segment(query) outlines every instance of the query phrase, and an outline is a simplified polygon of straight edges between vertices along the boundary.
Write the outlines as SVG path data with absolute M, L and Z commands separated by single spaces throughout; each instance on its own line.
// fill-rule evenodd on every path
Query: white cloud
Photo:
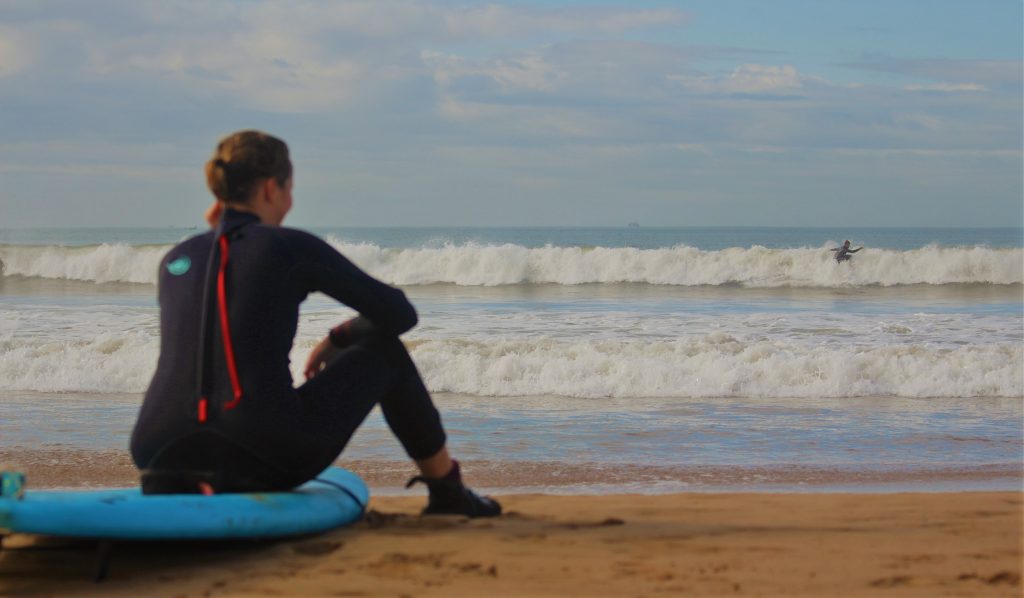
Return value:
M 684 24 L 690 17 L 682 11 L 667 9 L 618 9 L 580 8 L 553 10 L 534 10 L 493 4 L 479 9 L 446 11 L 444 19 L 450 31 L 456 35 L 477 37 L 481 36 L 490 37 L 530 36 L 545 32 L 619 34 L 627 31 Z
M 753 64 L 746 64 L 738 66 L 724 83 L 724 88 L 734 93 L 759 93 L 783 91 L 788 92 L 798 90 L 802 87 L 802 81 L 796 69 L 791 65 L 776 66 Z
M 0 78 L 14 75 L 31 64 L 32 60 L 30 47 L 23 35 L 9 27 L 0 27 Z
M 539 52 L 529 52 L 517 57 L 491 60 L 483 63 L 470 61 L 457 55 L 444 55 L 436 52 L 426 51 L 421 54 L 424 64 L 433 70 L 433 76 L 440 85 L 447 87 L 464 78 L 479 76 L 493 81 L 505 92 L 526 90 L 541 91 L 549 91 L 555 88 L 556 82 L 567 80 L 568 74 L 564 70 L 549 64 Z
M 31 173 L 58 176 L 122 178 L 156 180 L 180 180 L 184 178 L 194 178 L 196 174 L 196 169 L 192 168 L 169 166 L 142 166 L 130 164 L 110 163 L 97 164 L 93 163 L 87 164 L 34 164 L 6 163 L 0 162 L 0 172 L 7 173 Z
M 685 88 L 700 93 L 749 94 L 763 94 L 772 95 L 797 93 L 803 89 L 806 78 L 799 73 L 796 68 L 790 65 L 779 66 L 755 64 L 743 64 L 736 67 L 728 76 L 708 76 L 668 75 L 668 79 L 682 84 Z
M 912 131 L 916 130 L 921 131 L 937 132 L 941 131 L 945 128 L 946 124 L 945 120 L 935 115 L 919 112 L 894 112 L 890 118 L 892 123 L 896 128 Z
M 971 85 L 981 83 L 990 89 L 999 87 L 1014 86 L 1019 87 L 1024 72 L 1021 60 L 979 60 L 957 59 L 903 59 L 886 56 L 869 56 L 860 61 L 848 63 L 845 66 L 882 72 L 893 73 L 937 81 L 944 85 L 953 82 Z
M 256 21 L 232 33 L 218 36 L 205 31 L 182 34 L 179 29 L 173 33 L 141 39 L 133 36 L 110 40 L 91 38 L 88 43 L 89 48 L 87 70 L 96 77 L 117 79 L 149 75 L 174 82 L 179 86 L 191 89 L 201 97 L 208 97 L 212 91 L 230 94 L 242 105 L 253 108 L 281 112 L 310 112 L 344 107 L 352 98 L 359 87 L 370 83 L 373 78 L 354 60 L 347 56 L 326 51 L 318 41 L 302 34 L 301 28 L 296 31 Z
M 546 140 L 553 141 L 576 139 L 598 138 L 609 134 L 622 124 L 585 111 L 566 107 L 493 104 L 461 100 L 451 95 L 444 95 L 440 101 L 439 112 L 444 119 L 481 126 L 483 130 L 506 135 L 510 139 L 531 138 L 536 141 Z
M 423 59 L 433 46 L 470 41 L 491 43 L 495 40 L 551 34 L 607 35 L 685 22 L 687 17 L 681 11 L 590 8 L 544 10 L 496 5 L 470 9 L 445 4 L 404 0 L 336 2 L 250 2 L 243 6 L 223 4 L 115 4 L 106 8 L 121 21 L 106 21 L 102 13 L 81 12 L 69 19 L 78 29 L 58 36 L 51 25 L 57 19 L 35 18 L 30 26 L 42 45 L 70 47 L 76 51 L 59 57 L 63 67 L 78 75 L 103 80 L 125 80 L 152 77 L 201 98 L 231 98 L 242 106 L 277 112 L 310 112 L 343 110 L 375 101 L 378 93 L 394 84 L 432 74 L 440 78 L 477 75 L 491 78 L 506 91 L 525 89 L 548 91 L 563 74 L 552 68 L 538 52 L 476 66 L 460 65 L 455 57 L 425 65 Z M 10 36 L 0 32 L 0 77 L 21 68 Z M 81 61 L 81 69 L 68 64 L 69 59 Z
M 965 149 L 904 148 L 867 149 L 857 148 L 833 148 L 830 152 L 843 156 L 865 156 L 881 158 L 899 158 L 905 156 L 932 157 L 941 158 L 974 158 L 1020 160 L 1024 153 L 1021 149 L 1005 150 Z
M 302 181 L 331 181 L 320 188 L 329 196 L 334 186 L 381 197 L 418 196 L 428 185 L 457 197 L 466 177 L 483 189 L 515 180 L 538 189 L 557 188 L 561 179 L 596 193 L 634 192 L 638 184 L 715 179 L 705 190 L 728 184 L 746 166 L 813 170 L 845 162 L 829 150 L 875 153 L 888 151 L 957 152 L 989 159 L 1020 146 L 1020 91 L 1009 71 L 1020 61 L 875 61 L 863 67 L 902 75 L 882 79 L 899 83 L 839 84 L 817 77 L 829 56 L 789 65 L 779 52 L 687 47 L 686 30 L 650 37 L 645 30 L 687 23 L 681 11 L 589 8 L 538 10 L 512 2 L 490 5 L 416 1 L 185 3 L 102 3 L 87 6 L 72 1 L 36 10 L 28 2 L 16 16 L 30 15 L 19 23 L 0 8 L 0 98 L 12 98 L 6 141 L 77 139 L 82 147 L 54 147 L 32 153 L 0 146 L 0 167 L 32 192 L 52 174 L 164 178 L 164 163 L 201 188 L 199 170 L 220 127 L 261 126 L 285 136 L 301 156 Z M 118 146 L 152 139 L 166 141 L 169 149 L 137 146 L 118 153 Z
M 548 44 L 506 55 L 477 58 L 427 51 L 421 54 L 423 64 L 430 69 L 437 85 L 439 114 L 446 119 L 472 123 L 489 131 L 511 134 L 518 139 L 531 135 L 550 140 L 557 134 L 568 138 L 595 139 L 605 136 L 628 137 L 635 134 L 633 122 L 642 115 L 636 108 L 645 102 L 659 104 L 671 101 L 662 73 L 666 69 L 678 70 L 687 56 L 677 49 L 637 42 L 605 40 Z
M 919 84 L 905 86 L 904 89 L 908 91 L 948 92 L 983 92 L 989 90 L 983 85 L 972 83 L 938 83 L 936 84 L 923 85 Z
M 676 150 L 682 152 L 691 152 L 706 155 L 710 155 L 713 153 L 711 149 L 707 144 L 695 143 L 683 143 L 679 144 L 672 144 L 671 147 Z

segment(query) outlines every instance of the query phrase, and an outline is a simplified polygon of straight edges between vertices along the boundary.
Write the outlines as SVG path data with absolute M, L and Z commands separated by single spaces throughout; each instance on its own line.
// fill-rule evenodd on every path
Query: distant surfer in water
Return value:
M 831 249 L 829 250 L 836 253 L 835 260 L 839 263 L 851 260 L 851 254 L 858 252 L 864 248 L 863 246 L 855 249 L 851 249 L 851 243 L 849 240 L 845 240 L 843 246 Z
M 242 131 L 222 139 L 206 167 L 207 183 L 216 199 L 205 215 L 213 230 L 183 241 L 169 251 L 159 268 L 160 356 L 131 438 L 131 453 L 142 474 L 143 493 L 211 493 L 286 490 L 306 482 L 335 461 L 370 411 L 379 404 L 387 423 L 421 473 L 408 483 L 423 482 L 430 492 L 425 514 L 456 514 L 478 517 L 499 516 L 502 507 L 491 498 L 478 496 L 463 484 L 458 463 L 449 456 L 440 416 L 399 336 L 417 324 L 417 313 L 402 291 L 372 278 L 315 235 L 280 225 L 292 206 L 292 167 L 286 143 L 259 131 Z M 335 327 L 312 349 L 304 368 L 306 382 L 295 387 L 288 362 L 297 328 L 300 304 L 313 292 L 321 292 L 354 309 L 359 315 Z

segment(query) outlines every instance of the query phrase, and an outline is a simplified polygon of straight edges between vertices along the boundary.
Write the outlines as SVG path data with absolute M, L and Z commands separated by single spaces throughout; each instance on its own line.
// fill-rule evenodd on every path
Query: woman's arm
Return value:
M 417 313 L 402 291 L 377 280 L 361 270 L 329 245 L 315 236 L 289 229 L 288 236 L 294 239 L 292 248 L 299 260 L 298 275 L 305 277 L 308 291 L 320 291 L 357 310 L 361 314 L 335 327 L 311 350 L 304 367 L 305 378 L 309 379 L 317 374 L 344 348 L 364 336 L 381 333 L 397 336 L 411 328 L 417 323 Z
M 363 316 L 357 316 L 331 329 L 326 337 L 319 342 L 310 353 L 304 368 L 305 376 L 307 380 L 318 374 L 337 353 L 360 338 L 377 332 L 376 328 L 371 321 Z
M 402 291 L 378 280 L 363 271 L 322 240 L 310 234 L 284 228 L 297 258 L 297 274 L 304 279 L 308 292 L 320 291 L 358 311 L 368 322 L 355 324 L 362 329 L 398 336 L 416 325 L 418 318 L 415 310 Z M 372 324 L 372 329 L 364 327 Z

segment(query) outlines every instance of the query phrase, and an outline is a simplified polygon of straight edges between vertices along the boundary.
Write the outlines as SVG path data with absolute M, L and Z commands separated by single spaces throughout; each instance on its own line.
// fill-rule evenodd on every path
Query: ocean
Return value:
M 477 485 L 491 491 L 597 492 L 744 491 L 864 491 L 1021 489 L 1024 463 L 1024 236 L 1021 229 L 642 228 L 312 228 L 368 273 L 404 289 L 420 313 L 420 325 L 402 337 L 443 413 L 453 451 Z M 200 230 L 165 229 L 0 230 L 0 460 L 40 473 L 43 485 L 106 485 L 123 482 L 130 472 L 126 444 L 158 353 L 157 265 L 170 246 Z M 411 469 L 376 411 L 343 454 L 340 462 L 367 476 L 376 492 L 397 493 Z M 296 381 L 306 354 L 330 327 L 354 314 L 321 294 L 305 302 L 291 362 Z M 848 239 L 865 249 L 839 265 L 828 250 Z

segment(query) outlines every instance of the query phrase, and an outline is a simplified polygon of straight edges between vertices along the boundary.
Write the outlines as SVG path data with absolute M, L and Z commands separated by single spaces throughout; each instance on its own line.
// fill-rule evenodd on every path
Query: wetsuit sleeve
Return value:
M 369 319 L 364 316 L 360 315 L 336 326 L 330 330 L 329 335 L 330 340 L 333 345 L 340 348 L 348 345 L 362 337 L 376 333 L 377 329 Z
M 402 291 L 379 281 L 364 272 L 324 241 L 315 236 L 290 230 L 289 241 L 296 258 L 295 272 L 306 286 L 306 292 L 320 291 L 358 311 L 366 321 L 359 326 L 366 329 L 367 324 L 382 332 L 397 336 L 412 328 L 417 322 L 417 313 Z

